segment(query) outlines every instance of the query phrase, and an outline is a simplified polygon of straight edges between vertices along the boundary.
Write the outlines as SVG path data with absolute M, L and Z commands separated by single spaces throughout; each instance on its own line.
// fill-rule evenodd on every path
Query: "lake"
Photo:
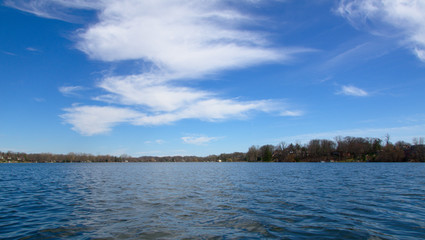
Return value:
M 200 238 L 205 239 L 272 238 L 285 239 L 425 239 L 425 164 L 421 163 L 71 163 L 67 164 L 0 164 L 0 239 L 164 239 Z

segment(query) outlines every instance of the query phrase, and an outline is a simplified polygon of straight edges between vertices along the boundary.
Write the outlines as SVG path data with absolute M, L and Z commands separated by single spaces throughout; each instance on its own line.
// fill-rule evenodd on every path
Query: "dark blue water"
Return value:
M 208 238 L 229 239 L 241 238 L 326 239 L 425 239 L 425 164 L 416 163 L 246 163 L 79 163 L 75 164 L 0 164 L 0 239 L 158 239 Z

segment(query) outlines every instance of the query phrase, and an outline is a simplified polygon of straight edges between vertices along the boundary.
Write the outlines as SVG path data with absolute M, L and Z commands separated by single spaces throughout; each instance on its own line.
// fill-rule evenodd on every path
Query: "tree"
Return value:
M 285 161 L 286 157 L 288 153 L 286 146 L 287 145 L 283 142 L 282 142 L 275 146 L 275 148 L 273 154 L 273 161 L 281 162 Z
M 324 139 L 314 139 L 309 142 L 309 143 L 307 147 L 310 157 L 316 160 L 323 158 L 325 158 L 329 159 L 333 151 L 334 152 L 336 148 L 336 143 L 332 141 Z
M 363 160 L 367 159 L 367 155 L 374 154 L 381 148 L 380 144 L 381 140 L 373 138 L 350 137 L 348 136 L 344 138 L 338 137 L 336 138 L 337 144 L 337 151 L 339 152 L 340 158 L 350 159 L 351 158 L 358 160 Z
M 386 145 L 390 144 L 390 135 L 387 133 L 385 136 L 384 140 L 385 138 L 385 141 Z
M 248 151 L 246 155 L 246 157 L 247 161 L 251 162 L 256 161 L 258 161 L 259 153 L 258 147 L 254 146 L 251 146 Z
M 261 147 L 260 150 L 261 161 L 265 162 L 269 162 L 273 160 L 272 159 L 274 147 L 273 145 L 265 145 Z
M 372 144 L 372 153 L 376 154 L 377 153 L 382 149 L 382 140 L 378 138 L 374 138 L 371 140 Z
M 407 157 L 409 161 L 412 161 L 425 162 L 425 145 L 413 145 L 415 146 L 411 146 L 411 147 L 407 153 Z
M 310 157 L 315 158 L 320 157 L 320 153 L 321 149 L 320 144 L 320 140 L 316 139 L 313 139 L 312 141 L 311 139 L 307 147 Z
M 395 146 L 390 143 L 383 147 L 383 149 L 379 153 L 377 156 L 376 160 L 380 162 L 398 162 L 405 161 L 405 153 L 403 149 L 398 146 Z
M 423 145 L 424 143 L 424 138 L 422 137 L 418 138 L 414 137 L 416 138 L 413 138 L 413 144 L 416 145 Z

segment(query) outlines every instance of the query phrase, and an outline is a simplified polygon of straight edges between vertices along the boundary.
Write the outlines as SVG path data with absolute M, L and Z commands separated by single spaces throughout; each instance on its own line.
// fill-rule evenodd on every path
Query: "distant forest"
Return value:
M 224 162 L 330 162 L 425 162 L 425 151 L 424 138 L 414 138 L 412 144 L 400 141 L 393 144 L 389 140 L 388 134 L 384 140 L 378 138 L 346 137 L 335 137 L 335 141 L 324 139 L 316 139 L 312 140 L 307 144 L 292 144 L 281 143 L 275 146 L 273 145 L 253 146 L 249 148 L 247 152 L 238 152 L 216 155 L 211 155 L 206 157 L 190 156 L 170 156 L 162 157 L 148 156 L 134 157 L 126 155 L 117 156 L 105 155 L 95 155 L 80 153 L 59 154 L 43 153 L 30 154 L 18 152 L 0 152 L 0 162 L 7 163 L 12 163 L 27 162 L 31 163 L 78 162 L 215 162 L 219 161 Z

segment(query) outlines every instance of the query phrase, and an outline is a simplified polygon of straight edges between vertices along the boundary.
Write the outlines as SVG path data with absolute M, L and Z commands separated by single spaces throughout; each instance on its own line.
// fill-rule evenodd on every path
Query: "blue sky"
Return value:
M 392 142 L 400 140 L 411 142 L 413 137 L 425 137 L 425 0 L 323 0 L 319 1 L 299 0 L 240 0 L 236 1 L 162 0 L 151 1 L 133 0 L 114 1 L 110 0 L 33 0 L 5 0 L 0 7 L 0 151 L 46 152 L 59 153 L 76 152 L 121 155 L 205 155 L 247 150 L 252 145 L 287 143 L 305 143 L 312 139 L 332 139 L 336 136 L 383 137 L 389 133 Z

